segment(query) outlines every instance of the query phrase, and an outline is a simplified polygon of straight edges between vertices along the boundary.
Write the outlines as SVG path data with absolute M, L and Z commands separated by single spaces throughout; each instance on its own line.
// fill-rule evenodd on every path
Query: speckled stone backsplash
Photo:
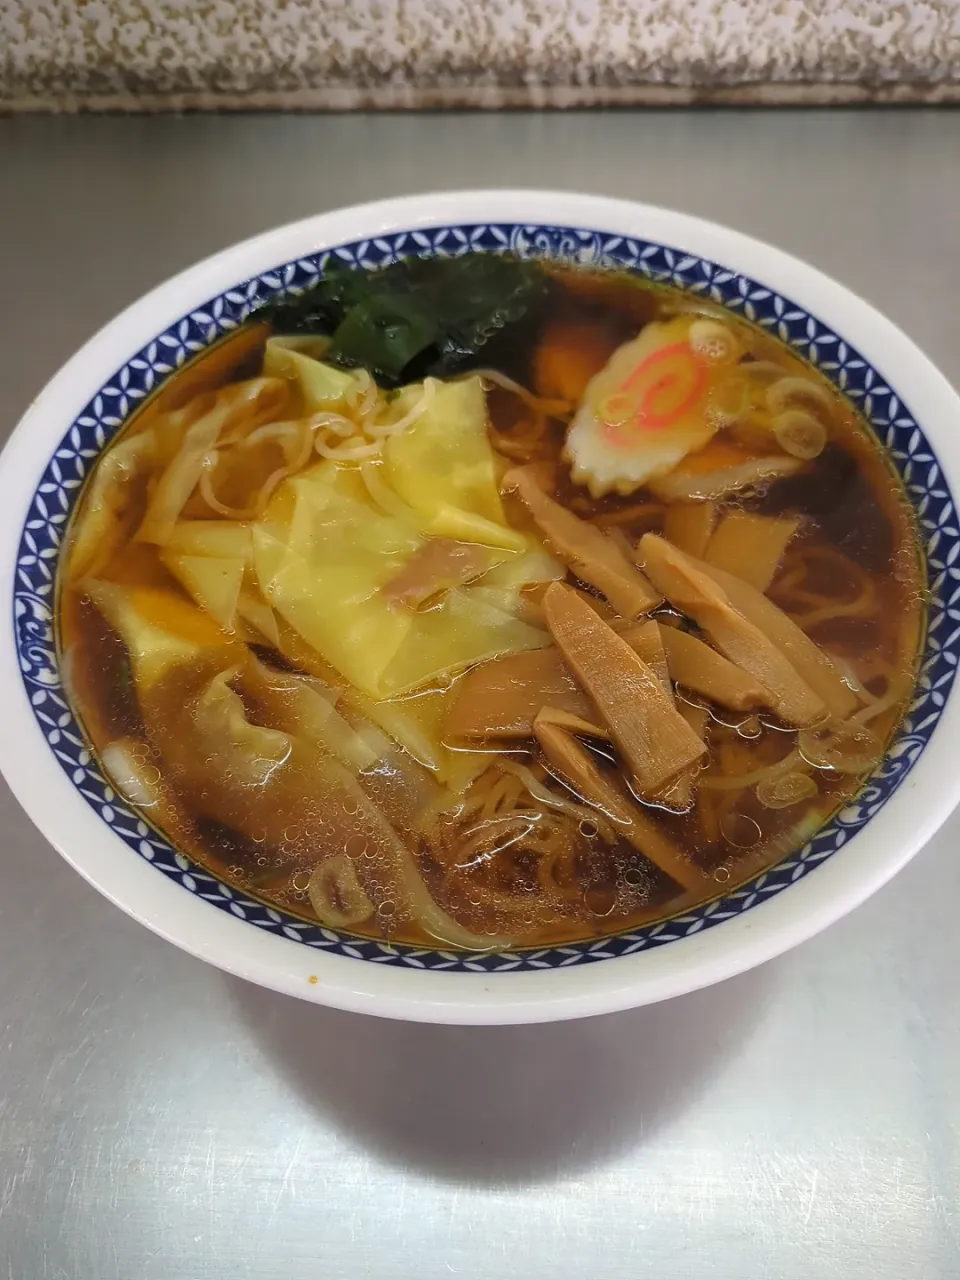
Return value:
M 715 101 L 754 102 L 960 101 L 960 0 L 594 0 L 0 0 L 0 108 L 21 109 L 333 108 L 459 106 L 547 106 Z

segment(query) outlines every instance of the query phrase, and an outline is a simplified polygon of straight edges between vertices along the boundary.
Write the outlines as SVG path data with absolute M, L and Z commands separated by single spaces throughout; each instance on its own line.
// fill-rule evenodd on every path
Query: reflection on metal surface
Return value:
M 764 1014 L 769 970 L 751 973 L 716 988 L 628 1014 L 536 1027 L 453 1027 L 406 1024 L 304 1008 L 302 1003 L 230 978 L 224 980 L 242 1022 L 296 1096 L 346 1136 L 381 1159 L 409 1171 L 455 1183 L 482 1185 L 530 1184 L 583 1175 L 648 1140 L 685 1110 L 710 1078 L 720 1072 Z
M 325 1011 L 245 986 L 168 947 L 97 896 L 45 845 L 4 790 L 0 802 L 0 1277 L 4 1280 L 433 1280 L 521 1277 L 526 1280 L 953 1280 L 960 1275 L 960 931 L 959 819 L 882 894 L 826 934 L 756 973 L 660 1007 L 557 1027 L 470 1029 L 389 1024 Z M 918 115 L 661 115 L 641 126 L 635 115 L 0 121 L 4 237 L 0 237 L 0 406 L 9 425 L 56 366 L 101 322 L 158 279 L 230 240 L 332 204 L 436 185 L 574 185 L 715 214 L 745 229 L 817 261 L 887 309 L 958 379 L 953 320 L 960 291 L 960 254 L 956 253 L 957 117 Z

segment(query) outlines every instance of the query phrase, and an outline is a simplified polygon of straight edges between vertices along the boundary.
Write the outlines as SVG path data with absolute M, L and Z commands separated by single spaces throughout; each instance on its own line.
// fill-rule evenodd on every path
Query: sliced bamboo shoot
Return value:
M 680 715 L 652 669 L 644 663 L 626 642 L 569 588 L 553 582 L 543 596 L 546 621 L 569 668 L 595 706 L 600 718 L 636 779 L 641 792 L 652 797 L 704 754 L 704 747 Z
M 709 564 L 737 576 L 761 592 L 768 589 L 778 569 L 786 547 L 795 534 L 800 523 L 797 517 L 769 517 L 743 511 L 736 511 L 726 516 L 712 536 L 705 552 L 687 551 L 692 555 L 699 555 Z
M 663 520 L 663 535 L 668 541 L 691 555 L 703 557 L 717 521 L 717 503 L 708 501 L 694 502 L 675 502 L 667 507 Z
M 799 727 L 809 726 L 823 719 L 827 711 L 825 702 L 803 679 L 781 650 L 764 632 L 737 609 L 709 566 L 681 552 L 657 535 L 647 534 L 641 541 L 640 550 L 644 568 L 674 606 L 692 618 L 707 634 L 725 656 L 757 679 L 772 696 L 774 709 L 785 723 Z M 722 575 L 749 591 L 754 590 L 728 575 Z
M 854 712 L 861 702 L 830 659 L 789 617 L 786 613 L 759 591 L 737 577 L 713 566 L 704 565 L 704 569 L 726 594 L 733 607 L 768 637 L 787 658 L 806 683 L 826 705 L 832 716 L 843 720 Z
M 673 701 L 672 689 L 666 654 L 659 626 L 653 619 L 644 623 L 634 624 L 618 632 L 641 659 L 656 675 L 668 697 Z
M 542 490 L 532 468 L 516 468 L 507 473 L 501 487 L 516 492 L 535 521 L 551 550 L 569 565 L 576 577 L 598 589 L 623 618 L 633 618 L 649 612 L 663 599 L 612 539 L 553 500 Z
M 703 892 L 705 876 L 659 829 L 656 825 L 628 795 L 625 788 L 603 774 L 591 754 L 564 725 L 551 707 L 545 707 L 538 715 L 534 726 L 537 739 L 549 763 L 567 784 L 587 803 L 599 809 L 616 824 L 634 847 L 686 890 Z
M 687 810 L 693 802 L 699 769 L 693 769 L 681 775 L 664 798 L 669 807 L 682 811 Z M 677 704 L 677 710 L 700 740 L 705 743 L 709 714 L 705 708 L 682 701 Z
M 761 684 L 740 667 L 729 661 L 703 641 L 676 628 L 661 625 L 660 630 L 671 678 L 678 685 L 723 707 L 737 711 L 748 711 L 771 705 L 771 696 Z
M 544 649 L 514 654 L 487 662 L 472 669 L 458 680 L 458 695 L 446 721 L 444 737 L 453 744 L 490 738 L 523 738 L 532 736 L 534 718 L 545 703 L 587 721 L 596 716 L 592 706 L 565 664 L 557 648 L 552 646 Z

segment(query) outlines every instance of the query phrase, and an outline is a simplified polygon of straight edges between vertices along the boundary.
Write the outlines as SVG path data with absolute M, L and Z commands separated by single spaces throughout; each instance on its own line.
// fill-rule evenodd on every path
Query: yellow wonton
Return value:
M 212 678 L 196 700 L 192 710 L 193 725 L 200 741 L 215 745 L 227 780 L 244 788 L 258 789 L 266 787 L 275 773 L 290 758 L 292 746 L 291 736 L 286 733 L 256 724 L 249 720 L 242 699 L 229 683 L 241 674 L 241 666 L 221 670 Z
M 533 537 L 529 536 L 524 539 L 524 552 L 493 568 L 484 576 L 484 586 L 506 592 L 519 592 L 522 587 L 532 584 L 564 580 L 566 576 L 566 566 Z
M 497 654 L 538 647 L 547 642 L 546 634 L 472 594 L 470 586 L 449 591 L 439 605 L 420 614 L 388 602 L 380 590 L 423 543 L 423 533 L 403 519 L 374 508 L 358 472 L 323 463 L 283 485 L 254 530 L 255 566 L 261 589 L 278 614 L 352 684 L 373 699 L 388 698 L 439 679 Z M 291 514 L 289 493 L 295 495 Z
M 206 519 L 182 521 L 178 522 L 166 544 L 166 550 L 179 555 L 238 558 L 246 564 L 252 563 L 252 539 L 249 525 L 235 521 Z
M 230 645 L 230 639 L 201 610 L 169 591 L 148 587 L 127 587 L 103 581 L 90 581 L 85 587 L 93 602 L 124 642 L 128 651 L 138 689 L 148 690 L 172 668 L 199 656 L 204 651 Z
M 70 557 L 70 572 L 76 578 L 100 571 L 116 548 L 124 542 L 129 535 L 131 521 L 128 509 L 130 486 L 147 473 L 156 462 L 159 453 L 157 431 L 150 429 L 123 439 L 106 452 L 92 475 L 80 514 L 74 528 Z
M 282 377 L 297 384 L 303 398 L 305 408 L 310 413 L 334 409 L 343 403 L 348 395 L 358 384 L 358 376 L 322 362 L 300 349 L 307 344 L 294 338 L 272 338 L 266 344 L 263 372 L 267 376 Z
M 281 637 L 275 614 L 269 604 L 264 600 L 257 587 L 249 582 L 243 582 L 237 603 L 237 616 L 253 630 L 245 638 L 255 643 L 264 638 L 278 651 L 282 651 Z
M 373 701 L 352 689 L 346 696 L 346 701 L 362 715 L 376 724 L 386 733 L 405 748 L 412 757 L 425 767 L 442 777 L 448 753 L 441 743 L 441 728 L 445 720 L 449 690 L 435 690 L 407 697 Z
M 234 629 L 238 602 L 245 566 L 244 559 L 206 555 L 168 554 L 162 557 L 164 563 L 200 607 L 210 614 L 218 624 L 228 632 Z
M 254 528 L 255 567 L 260 586 L 271 606 L 315 649 L 354 685 L 377 698 L 383 673 L 414 621 L 411 611 L 390 608 L 379 594 L 380 586 L 394 575 L 421 542 L 418 532 L 396 519 L 374 511 L 364 500 L 364 491 L 356 474 L 329 464 L 325 464 L 286 483 L 267 510 L 264 523 Z M 294 491 L 295 503 L 289 525 L 273 520 L 274 510 L 285 502 L 284 488 Z
M 384 443 L 385 479 L 408 505 L 418 513 L 428 533 L 513 550 L 523 550 L 523 537 L 507 526 L 498 490 L 493 453 L 487 435 L 485 396 L 479 376 L 449 383 L 435 383 L 433 394 L 419 418 Z M 421 386 L 406 387 L 391 403 L 391 416 L 396 419 L 404 415 L 423 394 Z

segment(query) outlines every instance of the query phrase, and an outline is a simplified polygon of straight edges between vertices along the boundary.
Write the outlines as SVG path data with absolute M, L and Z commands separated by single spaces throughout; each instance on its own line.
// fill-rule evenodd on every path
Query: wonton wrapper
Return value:
M 189 662 L 221 647 L 230 652 L 234 649 L 228 636 L 202 611 L 172 592 L 152 587 L 129 587 L 103 581 L 91 581 L 85 586 L 89 597 L 124 642 L 129 655 L 138 692 L 148 691 L 174 667 Z
M 500 653 L 535 648 L 547 642 L 546 634 L 520 621 L 509 612 L 474 597 L 469 586 L 448 591 L 439 605 L 420 614 L 391 604 L 380 591 L 424 541 L 421 532 L 407 522 L 372 508 L 358 473 L 325 463 L 285 484 L 254 531 L 255 565 L 260 586 L 270 604 L 318 653 L 360 691 L 376 701 L 404 693 Z
M 245 564 L 252 564 L 252 539 L 250 525 L 236 521 L 203 519 L 179 521 L 166 544 L 166 550 L 181 555 L 238 558 Z
M 460 381 L 435 384 L 434 393 L 423 413 L 412 424 L 386 440 L 383 450 L 385 477 L 396 492 L 423 519 L 425 531 L 437 536 L 519 551 L 524 548 L 524 537 L 507 525 L 499 495 L 493 453 L 487 436 L 485 396 L 479 376 Z M 400 418 L 423 392 L 420 387 L 408 387 L 391 404 L 393 417 Z
M 142 479 L 158 460 L 159 444 L 156 429 L 151 428 L 118 441 L 101 459 L 89 483 L 82 510 L 75 526 L 70 554 L 70 574 L 75 578 L 99 572 L 119 545 L 131 533 L 130 494 L 129 486 Z
M 298 339 L 280 338 L 268 339 L 263 364 L 263 375 L 284 378 L 298 385 L 307 413 L 334 410 L 342 405 L 350 393 L 358 386 L 359 379 L 357 375 L 322 362 L 297 349 Z
M 245 565 L 243 559 L 211 556 L 167 554 L 162 557 L 165 565 L 181 583 L 193 599 L 226 631 L 233 631 Z
M 412 921 L 442 943 L 483 950 L 508 944 L 508 940 L 477 935 L 458 924 L 432 899 L 412 855 L 384 813 L 337 756 L 349 749 L 351 767 L 362 763 L 354 754 L 361 743 L 330 705 L 318 707 L 319 692 L 307 682 L 263 670 L 240 645 L 230 644 L 201 611 L 168 592 L 92 583 L 90 596 L 127 644 L 150 744 L 190 808 L 265 846 L 282 849 L 292 828 L 303 829 L 308 849 L 322 859 L 322 849 L 346 851 L 348 842 L 362 831 L 366 856 L 349 859 L 357 880 L 375 908 L 388 909 L 397 927 Z M 252 722 L 233 683 L 251 684 L 285 728 L 272 728 Z

